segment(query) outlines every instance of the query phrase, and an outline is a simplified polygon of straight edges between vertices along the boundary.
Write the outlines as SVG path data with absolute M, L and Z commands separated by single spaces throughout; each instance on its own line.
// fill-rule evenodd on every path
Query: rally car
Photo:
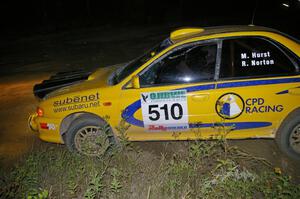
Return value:
M 92 73 L 81 71 L 75 71 L 59 73 L 44 81 L 34 86 L 34 94 L 41 99 L 36 112 L 30 116 L 29 123 L 32 130 L 37 131 L 39 138 L 45 141 L 59 143 L 65 143 L 70 150 L 89 155 L 96 155 L 103 145 L 96 141 L 98 137 L 104 136 L 105 132 L 102 127 L 107 126 L 112 130 L 114 136 L 109 136 L 109 142 L 114 144 L 120 133 L 117 128 L 122 121 L 131 126 L 125 133 L 129 140 L 135 141 L 211 139 L 216 138 L 221 134 L 226 134 L 226 138 L 231 139 L 260 138 L 275 138 L 281 150 L 291 157 L 300 160 L 300 44 L 298 40 L 276 30 L 264 27 L 254 26 L 223 26 L 221 27 L 195 28 L 184 28 L 173 31 L 170 36 L 148 52 L 129 63 L 101 68 Z M 90 147 L 85 147 L 88 141 Z

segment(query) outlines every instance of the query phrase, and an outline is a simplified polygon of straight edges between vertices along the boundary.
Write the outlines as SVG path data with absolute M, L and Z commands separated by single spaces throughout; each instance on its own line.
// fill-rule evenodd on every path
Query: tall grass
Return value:
M 166 142 L 160 154 L 154 153 L 148 150 L 143 150 L 134 143 L 128 142 L 126 134 L 128 127 L 124 123 L 120 144 L 105 156 L 93 157 L 84 157 L 71 153 L 63 146 L 46 144 L 39 150 L 34 151 L 8 171 L 1 168 L 0 193 L 0 198 L 77 198 L 86 198 L 90 199 L 97 198 L 181 198 L 300 198 L 300 186 L 292 183 L 290 177 L 281 172 L 274 172 L 272 165 L 265 160 L 251 155 L 235 147 L 230 147 L 227 143 L 225 136 L 213 141 Z M 172 152 L 167 152 L 166 147 L 172 147 Z

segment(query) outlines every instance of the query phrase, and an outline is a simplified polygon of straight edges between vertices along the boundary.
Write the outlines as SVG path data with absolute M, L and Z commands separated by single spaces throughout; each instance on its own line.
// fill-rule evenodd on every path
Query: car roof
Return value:
M 295 38 L 291 36 L 281 32 L 275 29 L 261 26 L 249 25 L 232 25 L 230 26 L 222 26 L 206 27 L 202 28 L 198 27 L 181 28 L 174 31 L 170 33 L 170 38 L 173 43 L 177 43 L 191 38 L 205 36 L 216 34 L 228 33 L 239 32 L 246 32 L 259 31 L 276 33 L 284 36 L 298 43 L 300 43 L 300 41 Z

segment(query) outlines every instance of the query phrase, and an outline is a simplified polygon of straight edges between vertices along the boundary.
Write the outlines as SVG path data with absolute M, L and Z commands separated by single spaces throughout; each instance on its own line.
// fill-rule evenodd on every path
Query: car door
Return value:
M 240 37 L 238 38 L 224 39 L 222 47 L 222 52 L 221 67 L 219 73 L 220 79 L 217 84 L 216 91 L 218 98 L 216 108 L 219 118 L 231 132 L 228 134 L 228 138 L 268 137 L 273 137 L 276 130 L 286 115 L 291 112 L 294 108 L 299 106 L 299 95 L 292 95 L 287 93 L 289 89 L 299 88 L 299 76 L 296 76 L 299 71 L 297 60 L 288 54 L 288 50 L 283 48 L 273 41 L 260 37 Z
M 141 88 L 135 89 L 127 86 L 123 88 L 120 99 L 121 106 L 124 107 L 122 118 L 130 124 L 131 126 L 126 135 L 132 140 L 159 140 L 182 139 L 192 139 L 214 135 L 213 122 L 218 117 L 215 111 L 215 104 L 211 102 L 216 101 L 215 88 L 215 69 L 217 64 L 218 46 L 217 42 L 200 42 L 181 46 L 174 49 L 163 55 L 138 74 Z

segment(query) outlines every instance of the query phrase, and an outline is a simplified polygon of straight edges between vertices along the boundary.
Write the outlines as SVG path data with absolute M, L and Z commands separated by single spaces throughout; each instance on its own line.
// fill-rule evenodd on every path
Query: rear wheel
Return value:
M 70 151 L 89 156 L 101 156 L 106 154 L 111 148 L 115 144 L 115 140 L 113 135 L 109 126 L 105 121 L 98 118 L 87 116 L 83 116 L 74 120 L 71 124 L 67 132 L 66 131 L 65 141 L 67 146 Z
M 290 157 L 297 160 L 300 160 L 300 111 L 296 111 L 296 112 L 291 114 L 283 123 L 277 133 L 276 140 L 281 150 Z
M 300 122 L 292 131 L 290 135 L 289 141 L 293 150 L 298 154 L 300 155 Z

